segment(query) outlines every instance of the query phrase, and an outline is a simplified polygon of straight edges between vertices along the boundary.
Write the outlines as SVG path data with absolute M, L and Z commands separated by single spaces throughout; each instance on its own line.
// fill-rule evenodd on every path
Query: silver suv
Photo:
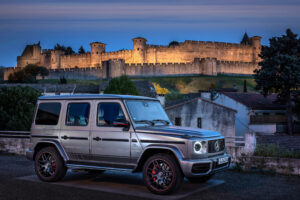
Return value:
M 108 170 L 143 172 L 143 180 L 150 191 L 157 194 L 169 194 L 179 189 L 185 177 L 192 182 L 203 182 L 208 180 L 214 173 L 228 168 L 231 159 L 225 152 L 225 144 L 224 137 L 218 132 L 192 128 L 173 126 L 161 105 L 157 99 L 135 96 L 113 95 L 74 95 L 70 96 L 45 96 L 38 99 L 34 118 L 31 129 L 31 139 L 30 146 L 27 152 L 27 158 L 35 161 L 35 172 L 42 181 L 58 181 L 65 176 L 67 169 L 85 170 L 91 172 L 101 172 Z

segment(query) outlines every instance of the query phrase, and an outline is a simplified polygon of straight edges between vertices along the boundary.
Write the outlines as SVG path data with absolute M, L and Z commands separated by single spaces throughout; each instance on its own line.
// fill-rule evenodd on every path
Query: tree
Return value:
M 270 39 L 270 46 L 263 46 L 260 56 L 263 60 L 259 64 L 262 68 L 254 70 L 254 77 L 257 84 L 256 89 L 260 91 L 264 96 L 266 96 L 272 93 L 277 93 L 277 100 L 282 103 L 286 104 L 287 108 L 288 126 L 288 133 L 291 134 L 293 133 L 293 98 L 298 96 L 297 92 L 299 88 L 300 84 L 300 61 L 299 57 L 300 53 L 300 41 L 296 34 L 295 34 L 289 29 L 286 30 L 286 35 L 282 35 L 281 37 L 274 37 Z
M 72 47 L 69 46 L 66 48 L 65 55 L 71 55 L 75 53 L 72 48 Z
M 66 47 L 57 43 L 54 47 L 54 50 L 60 50 L 65 52 L 66 51 Z
M 75 53 L 72 48 L 73 47 L 68 46 L 68 47 L 63 46 L 65 45 L 61 45 L 57 43 L 54 47 L 54 50 L 60 50 L 64 52 L 66 56 L 67 55 L 71 55 Z
M 30 128 L 33 116 L 35 105 L 38 97 L 41 96 L 41 93 L 34 89 L 29 87 L 23 87 L 17 86 L 19 87 L 2 87 L 0 90 L 0 130 L 22 130 L 20 131 L 30 130 Z
M 170 47 L 173 46 L 171 47 L 179 46 L 179 42 L 177 41 L 172 41 L 169 43 L 169 47 Z
M 139 95 L 139 93 L 135 85 L 126 75 L 123 75 L 119 78 L 113 78 L 110 80 L 108 85 L 104 91 L 105 94 L 122 94 L 135 95 Z
M 49 75 L 49 70 L 45 67 L 41 66 L 40 68 L 39 66 L 39 73 L 42 77 L 44 80 L 44 77 Z
M 36 81 L 36 77 L 39 73 L 44 79 L 44 77 L 49 75 L 49 72 L 47 68 L 33 64 L 28 64 L 22 69 L 17 71 L 12 74 L 10 74 L 8 78 L 8 82 L 15 83 L 35 83 Z
M 2 66 L 0 66 L 0 81 L 4 80 L 4 67 Z
M 159 83 L 157 83 L 153 82 L 153 86 L 155 87 L 156 93 L 160 95 L 164 95 L 170 92 L 167 88 L 164 88 L 159 85 Z
M 79 51 L 78 49 L 78 54 L 85 54 L 86 53 L 83 47 L 84 46 L 80 46 Z
M 244 80 L 243 88 L 243 92 L 246 93 L 247 93 L 247 82 L 248 81 Z

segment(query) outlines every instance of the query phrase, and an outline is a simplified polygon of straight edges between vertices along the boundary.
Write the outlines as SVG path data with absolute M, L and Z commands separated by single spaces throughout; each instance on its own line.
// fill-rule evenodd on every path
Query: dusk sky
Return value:
M 262 44 L 268 44 L 269 37 L 282 35 L 288 27 L 294 32 L 300 34 L 300 0 L 254 0 L 250 1 L 236 0 L 206 0 L 202 1 L 190 0 L 179 1 L 175 0 L 170 1 L 158 0 L 145 1 L 141 0 L 128 1 L 122 0 L 113 1 L 89 0 L 82 1 L 76 0 L 43 0 L 39 1 L 29 0 L 0 0 L 0 65 L 7 66 L 16 66 L 16 56 L 21 55 L 26 44 L 36 43 L 40 41 L 43 49 L 50 49 L 57 43 L 72 47 L 76 52 L 81 45 L 90 52 L 89 43 L 95 41 L 107 43 L 107 51 L 132 48 L 132 38 L 139 36 L 144 37 L 148 40 L 147 44 L 159 44 L 166 45 L 173 40 L 181 42 L 185 40 L 218 41 L 239 43 L 245 31 L 251 36 L 258 35 L 262 37 Z

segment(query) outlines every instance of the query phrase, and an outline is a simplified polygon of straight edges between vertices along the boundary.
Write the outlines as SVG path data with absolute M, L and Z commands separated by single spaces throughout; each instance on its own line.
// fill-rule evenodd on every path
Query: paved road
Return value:
M 46 183 L 33 182 L 15 179 L 15 178 L 34 174 L 32 162 L 26 160 L 26 158 L 19 156 L 0 154 L 0 200 L 13 199 L 28 199 L 32 200 L 37 199 L 50 200 L 60 199 L 69 200 L 82 199 L 86 200 L 101 199 L 139 199 L 134 197 L 96 191 L 67 187 Z M 220 199 L 224 200 L 239 199 L 253 199 L 257 200 L 262 199 L 283 199 L 287 200 L 300 199 L 300 177 L 273 175 L 267 175 L 255 173 L 242 173 L 230 171 L 216 174 L 215 178 L 217 179 L 226 180 L 225 184 L 198 194 L 191 196 L 185 199 L 191 199 L 216 200 Z

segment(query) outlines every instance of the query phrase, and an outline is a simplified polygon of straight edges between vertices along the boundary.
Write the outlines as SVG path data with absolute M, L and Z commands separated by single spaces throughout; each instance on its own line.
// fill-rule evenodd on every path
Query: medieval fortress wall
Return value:
M 9 74 L 16 70 L 23 68 L 28 64 L 36 64 L 40 66 L 44 66 L 50 70 L 50 74 L 49 78 L 53 78 L 62 73 L 67 77 L 76 77 L 87 78 L 102 78 L 115 77 L 124 74 L 131 76 L 149 76 L 203 74 L 209 75 L 226 74 L 253 74 L 253 70 L 257 68 L 259 59 L 258 55 L 261 49 L 261 37 L 255 36 L 250 38 L 246 44 L 215 42 L 193 41 L 188 40 L 172 46 L 148 45 L 146 39 L 138 37 L 133 39 L 133 49 L 109 52 L 105 52 L 106 45 L 104 43 L 94 42 L 90 44 L 91 52 L 83 54 L 65 55 L 64 51 L 58 50 L 46 49 L 42 50 L 40 44 L 27 45 L 21 56 L 17 56 L 17 67 L 13 69 L 7 69 L 5 75 L 6 80 Z M 88 72 L 93 71 L 93 73 Z

